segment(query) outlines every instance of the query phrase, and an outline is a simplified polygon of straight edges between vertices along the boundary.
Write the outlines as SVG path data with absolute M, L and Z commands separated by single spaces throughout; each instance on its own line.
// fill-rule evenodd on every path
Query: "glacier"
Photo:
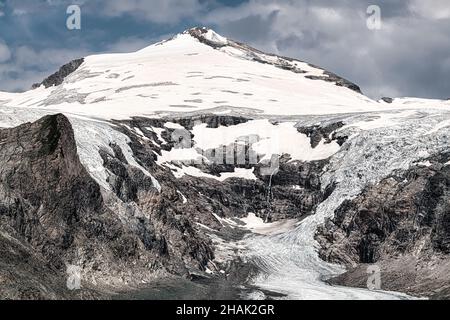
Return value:
M 382 126 L 363 125 L 378 121 L 370 118 L 375 114 L 366 114 L 367 120 L 352 124 L 359 129 L 353 136 L 336 155 L 332 156 L 330 165 L 322 177 L 324 186 L 337 181 L 337 187 L 328 199 L 319 205 L 315 214 L 304 219 L 297 228 L 275 236 L 252 236 L 246 239 L 245 244 L 248 248 L 246 254 L 247 258 L 263 268 L 264 272 L 255 280 L 255 284 L 265 289 L 285 293 L 290 299 L 404 299 L 411 298 L 403 294 L 353 289 L 326 285 L 323 281 L 346 271 L 340 266 L 326 263 L 317 256 L 317 245 L 314 236 L 318 225 L 322 224 L 327 217 L 332 217 L 334 212 L 345 199 L 350 199 L 360 193 L 365 186 L 375 184 L 395 170 L 406 169 L 413 164 L 430 155 L 449 151 L 450 127 L 443 126 L 450 116 L 450 112 L 429 111 L 397 112 L 377 115 L 378 119 L 388 118 L 392 119 L 392 123 Z M 445 129 L 431 132 L 436 126 Z M 353 126 L 349 124 L 348 131 Z

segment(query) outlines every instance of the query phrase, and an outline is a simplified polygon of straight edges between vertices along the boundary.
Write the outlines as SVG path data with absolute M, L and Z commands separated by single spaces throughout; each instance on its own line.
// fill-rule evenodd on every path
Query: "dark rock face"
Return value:
M 109 170 L 110 174 L 108 181 L 117 197 L 126 204 L 136 206 L 143 215 L 136 212 L 128 213 L 126 224 L 131 226 L 134 231 L 148 250 L 155 249 L 159 256 L 167 260 L 164 266 L 169 272 L 182 275 L 188 276 L 190 270 L 203 270 L 207 264 L 214 256 L 210 241 L 204 236 L 198 233 L 193 224 L 191 218 L 200 214 L 198 210 L 186 212 L 178 191 L 181 190 L 172 174 L 167 170 L 156 165 L 152 150 L 153 145 L 140 142 L 137 137 L 127 130 L 122 130 L 129 135 L 131 140 L 130 144 L 137 162 L 155 175 L 156 179 L 164 186 L 159 193 L 155 187 L 151 178 L 135 167 L 128 164 L 120 148 L 116 145 L 111 146 L 115 154 L 110 154 L 104 151 L 100 152 L 103 159 L 105 168 Z
M 95 297 L 97 290 L 111 290 L 151 279 L 155 272 L 168 272 L 189 277 L 189 270 L 201 270 L 213 257 L 210 241 L 196 231 L 188 218 L 174 203 L 179 197 L 175 189 L 169 188 L 158 193 L 149 178 L 128 165 L 119 148 L 114 147 L 115 155 L 104 154 L 105 165 L 111 170 L 111 183 L 119 200 L 102 192 L 99 186 L 90 176 L 80 162 L 71 125 L 65 115 L 46 116 L 33 124 L 27 123 L 16 128 L 0 130 L 0 263 L 2 267 L 0 274 L 0 298 L 42 298 Z M 70 265 L 80 266 L 83 290 L 69 292 L 65 285 L 67 276 L 66 269 Z M 42 287 L 37 284 L 46 282 Z
M 309 163 L 296 162 L 287 164 L 281 164 L 278 173 L 273 176 L 269 187 L 269 176 L 261 176 L 256 172 L 259 179 L 254 181 L 237 178 L 231 178 L 221 182 L 214 180 L 189 177 L 179 179 L 188 186 L 182 189 L 189 199 L 194 198 L 196 204 L 188 204 L 189 211 L 201 209 L 213 212 L 222 217 L 243 217 L 252 212 L 265 220 L 272 221 L 289 218 L 301 218 L 312 213 L 318 203 L 322 202 L 324 195 L 321 190 L 318 175 L 323 163 Z M 197 197 L 196 193 L 204 196 Z
M 36 252 L 34 248 L 7 235 L 2 231 L 0 235 L 0 298 L 8 300 L 16 299 L 25 300 L 60 299 L 96 299 L 105 297 L 100 292 L 85 287 L 75 292 L 66 289 L 66 282 L 67 274 L 45 263 L 44 257 Z
M 14 264 L 16 273 L 26 276 L 21 280 L 22 286 L 15 286 L 0 293 L 9 297 L 34 298 L 44 298 L 71 295 L 63 287 L 53 288 L 58 292 L 45 292 L 44 287 L 64 283 L 62 276 L 65 272 L 65 264 L 73 258 L 78 241 L 83 237 L 81 229 L 86 233 L 91 231 L 92 226 L 87 215 L 94 212 L 101 213 L 102 201 L 99 188 L 86 172 L 79 162 L 76 152 L 75 142 L 70 124 L 64 116 L 58 115 L 44 118 L 33 124 L 25 124 L 17 128 L 0 130 L 0 229 L 3 254 L 0 257 L 1 263 L 8 271 Z M 48 271 L 48 275 L 42 278 L 25 264 L 13 262 L 22 259 L 42 268 L 42 273 Z M 42 282 L 47 278 L 51 279 L 42 287 L 28 287 L 36 282 Z M 5 253 L 13 247 L 20 248 Z M 12 276 L 9 281 L 18 281 Z
M 359 86 L 350 81 L 339 76 L 333 73 L 328 71 L 324 71 L 324 76 L 306 76 L 306 78 L 313 80 L 320 80 L 334 83 L 338 86 L 345 87 L 358 93 L 362 93 L 362 92 Z
M 78 161 L 75 144 L 70 124 L 64 116 L 59 115 L 45 118 L 33 124 L 26 124 L 14 129 L 0 130 L 0 140 L 2 144 L 0 149 L 1 203 L 0 210 L 2 224 L 14 229 L 17 233 L 31 244 L 39 248 L 55 267 L 61 268 L 64 264 L 61 259 L 63 250 L 68 248 L 75 241 L 74 235 L 69 232 L 81 221 L 83 215 L 89 212 L 99 212 L 103 206 L 99 188 Z
M 37 88 L 44 84 L 45 88 L 47 88 L 60 85 L 64 80 L 66 77 L 72 73 L 77 70 L 84 61 L 84 58 L 80 58 L 72 61 L 62 66 L 59 70 L 42 81 L 41 83 L 33 84 L 32 89 L 33 89 Z
M 393 98 L 387 97 L 383 97 L 382 100 L 387 103 L 391 104 L 394 100 Z
M 217 42 L 210 41 L 203 36 L 204 34 L 208 32 L 208 29 L 206 28 L 193 28 L 186 31 L 188 33 L 193 37 L 197 39 L 201 42 L 216 49 L 226 46 L 225 44 L 215 43 Z
M 167 122 L 178 123 L 188 130 L 192 130 L 195 125 L 206 123 L 208 127 L 215 128 L 222 126 L 232 126 L 252 120 L 243 117 L 210 115 L 202 115 L 182 118 L 160 119 L 135 118 L 130 121 L 122 121 L 117 123 L 137 128 L 150 140 L 144 142 L 134 133 L 125 127 L 120 130 L 131 138 L 130 146 L 139 163 L 157 175 L 159 180 L 166 184 L 170 184 L 189 199 L 188 203 L 183 206 L 185 212 L 195 220 L 214 228 L 221 227 L 210 213 L 214 213 L 222 217 L 242 217 L 251 212 L 261 217 L 271 220 L 276 220 L 286 218 L 299 218 L 311 213 L 317 204 L 321 202 L 325 195 L 321 190 L 320 177 L 321 172 L 327 161 L 321 161 L 303 162 L 299 161 L 289 162 L 290 158 L 286 157 L 281 157 L 279 169 L 273 177 L 261 175 L 261 165 L 256 165 L 249 163 L 249 148 L 245 149 L 244 163 L 240 163 L 235 159 L 234 164 L 218 163 L 214 157 L 210 158 L 211 163 L 195 164 L 187 164 L 198 168 L 209 175 L 218 176 L 224 172 L 232 172 L 237 168 L 255 168 L 254 172 L 258 180 L 246 180 L 238 178 L 231 178 L 222 182 L 215 180 L 186 176 L 180 179 L 174 179 L 169 170 L 159 173 L 153 152 L 160 154 L 161 150 L 171 150 L 174 146 L 173 136 L 174 130 L 166 128 L 161 135 L 164 141 L 159 141 L 154 133 L 148 130 L 149 126 L 161 128 Z M 323 130 L 334 131 L 340 124 Z M 158 141 L 158 146 L 151 141 Z M 198 213 L 203 213 L 200 218 Z
M 345 123 L 341 122 L 337 122 L 323 127 L 319 126 L 303 127 L 297 128 L 298 131 L 306 135 L 310 138 L 311 142 L 311 147 L 313 148 L 317 147 L 323 138 L 325 141 L 325 143 L 330 143 L 335 139 L 339 145 L 342 146 L 348 138 L 347 136 L 341 136 L 336 134 L 335 131 L 343 127 Z
M 351 267 L 361 264 L 379 264 L 387 279 L 396 274 L 400 277 L 404 276 L 403 281 L 384 281 L 384 289 L 411 292 L 415 294 L 429 294 L 435 290 L 450 285 L 448 278 L 439 274 L 448 263 L 442 258 L 450 252 L 450 166 L 442 165 L 447 161 L 444 157 L 440 159 L 434 159 L 431 166 L 416 166 L 405 172 L 399 172 L 383 180 L 379 184 L 367 188 L 361 195 L 350 201 L 346 201 L 336 210 L 334 219 L 328 221 L 318 232 L 317 239 L 322 245 L 320 254 L 323 259 L 346 264 Z M 362 267 L 358 267 L 347 275 L 339 278 L 344 283 L 356 286 L 361 279 L 355 274 L 361 274 Z M 425 279 L 434 272 L 435 280 Z M 401 260 L 405 261 L 402 271 Z M 433 263 L 432 268 L 426 265 Z
M 151 126 L 159 128 L 163 127 L 164 123 L 169 122 L 177 123 L 184 127 L 187 130 L 192 130 L 195 125 L 199 124 L 206 123 L 208 128 L 217 128 L 220 126 L 232 126 L 247 122 L 253 119 L 248 118 L 240 116 L 223 116 L 211 114 L 203 114 L 195 116 L 181 117 L 162 118 L 154 119 L 150 118 L 134 117 L 133 120 L 126 120 L 118 121 L 118 123 L 125 124 L 133 127 L 137 127 L 141 129 Z

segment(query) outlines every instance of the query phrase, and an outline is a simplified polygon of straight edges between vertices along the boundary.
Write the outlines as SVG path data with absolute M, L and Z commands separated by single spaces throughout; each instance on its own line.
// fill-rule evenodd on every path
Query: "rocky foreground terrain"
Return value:
M 224 227 L 215 215 L 222 218 L 243 217 L 250 212 L 275 220 L 286 218 L 299 218 L 310 213 L 314 207 L 324 196 L 316 173 L 322 164 L 281 163 L 278 174 L 273 178 L 269 203 L 266 198 L 268 191 L 266 175 L 252 182 L 235 177 L 222 182 L 214 180 L 187 176 L 177 180 L 169 170 L 157 166 L 152 151 L 161 152 L 160 148 L 151 143 L 143 144 L 138 141 L 139 137 L 128 130 L 129 125 L 138 128 L 158 124 L 148 119 L 125 121 L 121 130 L 130 137 L 130 146 L 138 162 L 152 174 L 164 188 L 160 192 L 150 177 L 128 163 L 119 146 L 112 144 L 110 150 L 98 150 L 104 165 L 109 172 L 108 181 L 112 192 L 104 192 L 81 164 L 78 154 L 73 130 L 68 119 L 62 113 L 44 117 L 33 123 L 27 123 L 15 128 L 0 130 L 1 152 L 1 185 L 2 261 L 5 265 L 2 289 L 5 298 L 45 298 L 72 297 L 74 292 L 64 292 L 67 266 L 71 265 L 82 266 L 82 278 L 88 283 L 87 288 L 97 288 L 90 292 L 78 292 L 81 296 L 120 289 L 136 286 L 170 274 L 189 277 L 208 268 L 218 268 L 210 262 L 214 259 L 214 246 L 210 239 L 198 229 L 197 223 L 219 231 Z M 240 121 L 231 117 L 201 117 L 211 126 Z M 218 169 L 216 165 L 201 164 L 200 168 L 209 173 L 233 171 L 235 166 Z M 16 266 L 29 268 L 28 259 L 39 271 L 36 275 L 30 270 L 18 271 Z M 300 190 L 292 191 L 292 184 L 302 185 Z M 168 149 L 173 142 L 168 134 L 169 143 L 161 146 Z M 188 127 L 189 119 L 176 119 Z M 25 283 L 18 287 L 17 278 Z M 230 233 L 225 230 L 223 238 Z
M 209 282 L 208 297 L 319 299 L 402 299 L 414 297 L 450 298 L 450 175 L 450 105 L 448 101 L 413 99 L 387 99 L 375 102 L 362 94 L 358 86 L 332 73 L 294 59 L 267 54 L 221 36 L 206 28 L 196 28 L 134 53 L 122 55 L 98 55 L 75 60 L 25 93 L 0 93 L 0 299 L 94 299 L 128 297 L 156 298 L 154 290 L 163 282 L 181 286 Z M 381 289 L 392 292 L 367 290 L 368 266 L 375 265 L 381 270 Z
M 334 283 L 365 287 L 367 283 L 367 264 L 376 264 L 381 267 L 383 279 L 382 288 L 386 290 L 394 290 L 408 292 L 417 296 L 431 296 L 437 298 L 448 298 L 449 281 L 448 276 L 450 245 L 450 196 L 450 166 L 444 165 L 450 157 L 450 153 L 431 158 L 424 163 L 412 167 L 405 171 L 394 172 L 377 184 L 368 187 L 354 199 L 345 201 L 336 209 L 334 218 L 328 220 L 319 230 L 318 239 L 322 246 L 321 257 L 327 260 L 348 265 L 351 271 L 333 280 Z

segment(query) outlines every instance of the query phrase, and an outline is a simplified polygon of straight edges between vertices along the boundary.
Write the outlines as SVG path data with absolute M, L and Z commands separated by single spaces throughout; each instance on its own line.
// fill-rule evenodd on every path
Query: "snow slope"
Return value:
M 435 108 L 449 107 L 449 102 L 437 101 L 395 100 L 393 104 L 373 101 L 365 96 L 347 88 L 338 86 L 334 83 L 321 80 L 310 80 L 309 76 L 320 76 L 327 77 L 323 70 L 295 60 L 290 61 L 275 56 L 254 52 L 244 46 L 230 45 L 228 40 L 210 30 L 201 37 L 221 46 L 217 49 L 201 42 L 188 32 L 176 36 L 170 40 L 158 43 L 133 53 L 95 55 L 86 57 L 83 64 L 60 85 L 46 89 L 42 86 L 34 90 L 18 94 L 0 93 L 0 105 L 26 107 L 106 119 L 124 119 L 134 116 L 153 116 L 176 112 L 195 112 L 204 111 L 223 112 L 237 108 L 251 114 L 294 115 L 345 113 L 389 110 L 400 108 L 421 108 L 425 105 Z M 295 68 L 296 72 L 274 66 L 279 63 Z

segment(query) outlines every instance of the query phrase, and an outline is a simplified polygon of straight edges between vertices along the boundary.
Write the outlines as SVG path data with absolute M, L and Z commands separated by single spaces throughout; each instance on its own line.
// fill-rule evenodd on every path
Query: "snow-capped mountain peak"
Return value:
M 218 46 L 225 46 L 229 44 L 228 39 L 222 36 L 213 30 L 206 27 L 194 27 L 183 32 L 183 34 L 188 34 L 198 39 L 203 39 L 201 40 L 207 41 Z
M 202 27 L 189 29 L 168 40 L 160 42 L 133 53 L 117 54 L 99 54 L 76 60 L 66 65 L 59 71 L 42 82 L 37 89 L 18 94 L 0 93 L 1 106 L 22 107 L 48 110 L 104 119 L 125 119 L 135 116 L 159 116 L 172 113 L 237 113 L 241 114 L 291 116 L 334 114 L 411 108 L 405 101 L 391 103 L 377 102 L 361 94 L 358 86 L 332 73 L 302 61 L 266 53 L 239 42 L 228 39 L 209 29 Z M 442 107 L 441 102 L 432 102 L 433 107 Z

